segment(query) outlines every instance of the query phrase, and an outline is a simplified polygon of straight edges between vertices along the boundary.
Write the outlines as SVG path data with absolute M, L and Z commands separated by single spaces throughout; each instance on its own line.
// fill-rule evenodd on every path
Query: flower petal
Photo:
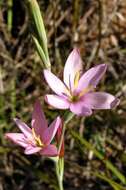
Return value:
M 76 74 L 81 72 L 82 70 L 82 61 L 80 55 L 79 50 L 75 48 L 74 50 L 73 48 L 73 50 L 68 57 L 64 68 L 64 81 L 68 88 L 73 89 L 74 87 L 74 81 Z
M 27 146 L 24 152 L 24 153 L 28 155 L 37 153 L 38 151 L 39 153 L 42 148 L 40 147 L 36 147 L 38 146 L 34 147 L 30 145 L 28 146 Z
M 61 123 L 61 118 L 59 117 L 57 117 L 46 130 L 43 135 L 43 143 L 47 145 L 51 143 L 51 142 L 55 136 L 58 129 Z
M 6 133 L 5 135 L 5 139 L 6 138 L 10 140 L 16 144 L 17 144 L 25 148 L 26 146 L 27 148 L 28 144 L 24 135 L 25 134 L 19 133 Z
M 49 145 L 41 150 L 40 153 L 42 155 L 50 157 L 57 156 L 58 154 L 58 153 L 57 149 L 55 145 L 50 145 L 52 144 Z
M 62 81 L 58 78 L 51 72 L 48 70 L 44 70 L 44 76 L 47 82 L 50 87 L 56 94 L 61 95 L 66 91 L 66 88 Z
M 34 105 L 34 110 L 32 116 L 32 128 L 34 128 L 36 135 L 42 137 L 42 135 L 47 128 L 47 122 L 45 116 L 41 107 L 41 105 L 39 101 L 37 100 Z
M 20 120 L 16 118 L 14 118 L 14 120 L 17 125 L 24 135 L 29 138 L 33 135 L 32 134 L 31 128 L 28 127 L 25 123 Z
M 92 113 L 91 109 L 85 106 L 83 102 L 83 100 L 81 101 L 79 101 L 75 103 L 71 103 L 70 108 L 71 112 L 75 113 L 76 115 L 83 116 L 88 116 L 92 114 Z
M 93 67 L 83 74 L 79 81 L 77 89 L 78 93 L 79 92 L 86 88 L 91 86 L 96 87 L 96 85 L 97 85 L 99 81 L 102 77 L 106 71 L 107 67 L 107 65 L 105 64 L 102 64 L 98 65 L 94 67 Z
M 68 109 L 69 107 L 69 103 L 65 98 L 55 95 L 54 95 L 49 94 L 45 96 L 45 101 L 50 105 L 56 108 L 61 109 Z
M 114 107 L 119 104 L 119 99 L 116 98 L 112 95 L 108 93 L 102 92 L 92 92 L 94 93 L 90 93 L 86 94 L 84 99 L 85 103 L 86 104 L 92 109 L 110 109 Z

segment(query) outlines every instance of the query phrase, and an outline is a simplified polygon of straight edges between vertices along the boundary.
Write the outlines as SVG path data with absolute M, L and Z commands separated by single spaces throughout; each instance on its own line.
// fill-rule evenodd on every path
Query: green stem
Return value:
M 59 159 L 56 163 L 55 161 L 56 174 L 58 182 L 59 188 L 59 190 L 63 190 L 63 181 L 64 167 L 64 158 L 62 157 L 63 158 L 59 158 Z
M 59 186 L 59 190 L 63 190 L 63 183 L 64 169 L 64 157 L 59 157 L 59 160 L 56 162 L 55 163 L 56 173 Z M 73 118 L 74 114 L 69 112 L 65 112 L 64 117 L 64 123 L 61 136 L 59 144 L 58 152 L 60 152 L 62 144 L 63 141 L 66 128 L 67 125 L 69 121 Z

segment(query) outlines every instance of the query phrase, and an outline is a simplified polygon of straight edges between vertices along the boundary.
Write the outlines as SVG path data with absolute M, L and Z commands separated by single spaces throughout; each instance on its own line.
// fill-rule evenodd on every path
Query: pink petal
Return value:
M 75 76 L 77 73 L 82 71 L 82 62 L 79 51 L 77 50 L 79 49 L 74 49 L 70 54 L 66 62 L 64 69 L 64 81 L 68 88 L 73 89 L 74 87 L 74 82 Z
M 98 65 L 94 67 L 93 67 L 83 74 L 79 81 L 77 89 L 78 93 L 79 92 L 86 88 L 90 86 L 96 87 L 96 85 L 97 85 L 99 81 L 105 73 L 107 68 L 107 65 L 105 64 L 101 64 L 99 65 Z
M 62 81 L 58 78 L 51 72 L 48 70 L 44 70 L 44 76 L 47 82 L 50 87 L 56 94 L 61 95 L 66 91 L 66 88 Z
M 16 144 L 17 144 L 25 148 L 25 146 L 26 148 L 28 144 L 24 135 L 25 134 L 19 133 L 6 133 L 5 135 L 5 139 L 6 138 L 10 140 Z
M 59 117 L 57 117 L 46 130 L 43 135 L 43 141 L 45 145 L 46 143 L 46 145 L 51 143 L 51 142 L 55 136 L 58 129 L 61 123 L 61 118 Z
M 50 105 L 56 108 L 61 109 L 68 109 L 69 107 L 69 103 L 65 98 L 55 95 L 54 95 L 49 94 L 45 96 L 45 101 Z
M 75 103 L 71 103 L 70 108 L 71 112 L 72 112 L 79 116 L 88 116 L 92 114 L 92 113 L 91 109 L 85 106 L 83 102 L 84 101 L 79 101 Z
M 19 128 L 23 133 L 25 136 L 29 138 L 32 137 L 31 127 L 30 129 L 25 123 L 20 120 L 16 118 L 14 118 L 15 123 L 16 123 Z
M 30 145 L 28 146 L 27 146 L 24 152 L 24 153 L 28 155 L 37 153 L 38 151 L 39 153 L 42 148 L 40 147 L 34 147 Z
M 44 114 L 39 101 L 37 100 L 34 105 L 34 110 L 32 116 L 32 128 L 34 128 L 36 135 L 42 137 L 42 135 L 47 128 L 47 122 Z
M 112 95 L 104 92 L 92 92 L 94 93 L 90 93 L 86 94 L 84 99 L 85 103 L 86 104 L 92 109 L 110 109 L 114 107 L 119 104 L 119 100 Z
M 48 145 L 47 147 L 43 148 L 40 152 L 40 154 L 46 156 L 51 157 L 59 155 L 58 154 L 58 153 L 57 149 L 55 145 Z

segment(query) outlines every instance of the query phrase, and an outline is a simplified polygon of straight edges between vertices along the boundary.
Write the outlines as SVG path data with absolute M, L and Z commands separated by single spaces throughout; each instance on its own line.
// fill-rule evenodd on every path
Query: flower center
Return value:
M 78 93 L 76 92 L 76 88 L 77 89 L 80 77 L 80 71 L 77 71 L 74 78 L 74 89 L 71 88 L 70 78 L 69 81 L 70 85 L 69 83 L 69 87 L 70 88 L 66 87 L 66 90 L 64 94 L 69 100 L 71 102 L 77 102 L 81 97 L 87 93 L 92 90 L 94 90 L 94 87 L 91 85 L 90 85 L 87 87 L 83 89 Z
M 83 89 L 80 93 L 76 94 L 74 93 L 70 94 L 69 99 L 71 102 L 76 102 L 85 94 L 94 89 L 94 87 L 93 86 L 89 86 L 89 87 Z
M 32 132 L 35 142 L 37 146 L 42 147 L 44 146 L 44 144 L 41 140 L 40 135 L 37 136 L 35 132 L 34 128 L 32 128 Z
M 77 102 L 79 98 L 79 96 L 74 96 L 74 95 L 70 97 L 70 101 L 73 102 Z

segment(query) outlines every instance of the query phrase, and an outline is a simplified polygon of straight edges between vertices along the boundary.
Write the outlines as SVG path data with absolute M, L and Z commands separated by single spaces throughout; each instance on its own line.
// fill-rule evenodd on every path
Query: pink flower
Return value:
M 36 101 L 33 112 L 32 116 L 32 120 L 31 124 L 32 128 L 30 128 L 23 122 L 16 118 L 14 120 L 17 125 L 21 131 L 23 133 L 7 133 L 6 132 L 5 137 L 9 139 L 15 143 L 21 146 L 25 149 L 24 153 L 27 154 L 29 154 L 40 153 L 41 155 L 53 157 L 51 156 L 57 156 L 58 152 L 56 146 L 52 144 L 51 143 L 56 134 L 57 130 L 61 123 L 61 121 L 60 117 L 58 117 L 53 121 L 49 127 L 47 126 L 47 122 L 43 112 L 41 109 L 41 106 L 39 101 Z
M 119 102 L 119 100 L 112 95 L 108 93 L 104 92 L 94 92 L 96 86 L 106 71 L 107 67 L 107 65 L 103 64 L 101 64 L 91 68 L 82 75 L 82 61 L 78 50 L 74 49 L 70 54 L 66 62 L 64 70 L 63 82 L 52 73 L 52 72 L 48 70 L 44 70 L 44 75 L 47 82 L 50 87 L 55 93 L 55 95 L 53 94 L 49 94 L 45 96 L 45 99 L 47 103 L 56 108 L 61 109 L 69 109 L 74 113 L 78 115 L 82 115 L 85 116 L 90 115 L 92 114 L 92 110 L 97 109 L 110 109 L 116 106 Z

